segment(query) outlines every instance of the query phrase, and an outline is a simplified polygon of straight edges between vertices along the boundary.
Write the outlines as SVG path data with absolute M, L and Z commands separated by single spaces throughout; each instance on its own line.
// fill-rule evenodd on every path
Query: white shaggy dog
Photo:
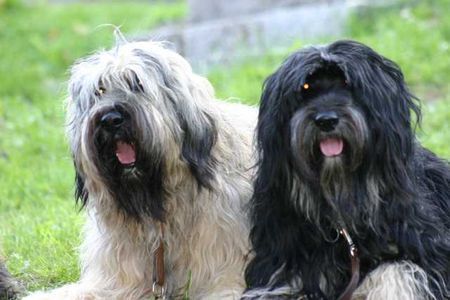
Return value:
M 244 288 L 243 272 L 248 246 L 248 228 L 245 206 L 252 193 L 250 168 L 253 164 L 252 137 L 256 119 L 256 110 L 247 106 L 217 101 L 207 80 L 193 73 L 189 64 L 180 56 L 157 42 L 122 42 L 109 51 L 101 51 L 80 61 L 73 66 L 69 86 L 70 95 L 67 108 L 68 134 L 76 170 L 77 198 L 87 210 L 88 219 L 85 226 L 85 236 L 81 251 L 81 277 L 79 282 L 50 291 L 31 294 L 27 299 L 148 299 L 152 297 L 181 298 L 187 293 L 191 299 L 237 299 Z

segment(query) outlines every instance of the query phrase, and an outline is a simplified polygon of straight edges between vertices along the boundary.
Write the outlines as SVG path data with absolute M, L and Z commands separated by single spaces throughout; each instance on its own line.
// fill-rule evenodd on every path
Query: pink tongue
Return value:
M 320 149 L 323 154 L 324 155 L 328 157 L 340 155 L 342 153 L 343 149 L 343 143 L 342 139 L 332 138 L 328 138 L 323 140 L 320 142 Z
M 133 145 L 129 144 L 119 141 L 116 145 L 116 155 L 121 164 L 128 165 L 134 163 L 136 160 L 135 150 Z

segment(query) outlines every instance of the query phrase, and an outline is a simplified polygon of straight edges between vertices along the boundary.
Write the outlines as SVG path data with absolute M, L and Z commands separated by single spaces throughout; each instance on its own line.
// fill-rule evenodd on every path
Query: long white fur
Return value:
M 68 136 L 75 159 L 80 165 L 87 178 L 85 184 L 90 195 L 87 210 L 87 219 L 84 229 L 84 239 L 81 249 L 81 277 L 79 282 L 50 291 L 33 293 L 25 299 L 148 299 L 151 295 L 153 265 L 152 260 L 161 233 L 159 224 L 150 218 L 141 223 L 126 218 L 115 206 L 106 186 L 92 161 L 96 155 L 88 146 L 90 119 L 105 103 L 98 97 L 93 96 L 100 82 L 108 86 L 121 85 L 122 90 L 128 89 L 124 79 L 131 70 L 140 78 L 145 90 L 145 98 L 131 104 L 142 111 L 140 123 L 144 131 L 148 125 L 159 129 L 159 135 L 153 139 L 143 141 L 144 146 L 164 152 L 166 177 L 164 183 L 168 196 L 165 203 L 167 213 L 164 237 L 167 290 L 169 299 L 180 298 L 187 291 L 191 299 L 238 299 L 245 286 L 243 276 L 246 257 L 249 251 L 246 204 L 252 194 L 251 167 L 254 163 L 252 144 L 253 133 L 256 120 L 256 109 L 243 105 L 223 102 L 214 99 L 213 90 L 207 80 L 193 73 L 188 63 L 180 56 L 157 42 L 131 42 L 119 45 L 114 49 L 97 53 L 81 61 L 73 67 L 69 87 L 70 97 L 67 110 Z M 191 126 L 199 126 L 194 131 L 202 131 L 202 115 L 207 114 L 214 120 L 219 135 L 212 152 L 218 161 L 212 190 L 204 189 L 198 190 L 198 185 L 185 162 L 180 158 L 182 134 L 175 109 L 168 101 L 175 101 L 175 108 L 183 111 L 185 117 Z M 153 57 L 161 67 L 151 68 L 137 52 Z M 174 78 L 169 89 L 163 81 L 164 77 Z M 167 99 L 168 93 L 172 99 Z
M 417 265 L 409 261 L 394 262 L 384 263 L 368 274 L 360 284 L 352 296 L 352 300 L 435 300 L 436 298 L 429 288 L 429 278 L 424 270 Z M 248 291 L 244 294 L 244 299 L 290 299 L 302 289 L 301 279 L 297 277 L 290 284 L 281 286 L 274 288 L 267 288 L 255 289 Z M 282 271 L 284 265 L 280 270 L 274 273 L 270 281 L 271 283 L 275 280 L 277 275 Z M 301 296 L 297 296 L 299 300 L 303 299 L 307 300 L 308 296 L 305 295 Z M 322 288 L 325 289 L 326 282 L 321 282 Z
M 429 279 L 425 271 L 417 265 L 408 261 L 401 261 L 399 262 L 386 263 L 379 266 L 369 274 L 360 285 L 353 295 L 353 300 L 400 300 L 429 300 L 436 299 L 429 287 Z

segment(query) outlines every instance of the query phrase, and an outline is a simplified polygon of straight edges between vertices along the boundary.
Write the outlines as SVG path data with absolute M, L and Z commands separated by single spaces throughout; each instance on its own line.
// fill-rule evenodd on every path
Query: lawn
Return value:
M 0 197 L 0 251 L 7 259 L 8 268 L 31 289 L 56 286 L 76 280 L 79 274 L 76 250 L 80 240 L 80 227 L 83 222 L 83 214 L 79 212 L 73 200 L 73 167 L 64 134 L 63 102 L 67 70 L 74 60 L 99 48 L 108 47 L 113 43 L 111 27 L 99 25 L 108 24 L 120 25 L 126 36 L 144 33 L 151 27 L 183 18 L 187 11 L 183 1 L 173 1 L 168 4 L 151 4 L 144 2 L 124 3 L 71 4 L 67 5 L 45 4 L 29 7 L 18 1 L 0 1 Z M 364 11 L 352 17 L 345 37 L 360 40 L 400 64 L 412 89 L 424 102 L 424 121 L 418 137 L 424 144 L 445 158 L 450 158 L 450 147 L 447 143 L 450 138 L 450 20 L 446 15 L 450 8 L 447 0 L 417 1 L 418 4 L 400 4 L 389 9 L 381 8 Z M 235 97 L 252 104 L 257 104 L 264 78 L 274 70 L 289 53 L 302 45 L 330 40 L 323 39 L 316 41 L 299 41 L 284 53 L 271 53 L 260 59 L 244 61 L 230 66 L 214 68 L 208 75 L 221 98 Z
M 438 154 L 448 159 L 450 158 L 450 147 L 447 143 L 450 138 L 450 21 L 447 14 L 450 9 L 450 1 L 444 0 L 426 0 L 422 1 L 403 1 L 399 4 L 383 8 L 362 10 L 357 14 L 353 15 L 349 21 L 347 33 L 340 38 L 354 39 L 367 44 L 383 55 L 397 62 L 405 73 L 405 77 L 412 90 L 423 102 L 424 119 L 423 126 L 418 132 L 420 140 L 428 147 Z M 213 70 L 209 75 L 219 97 L 224 98 L 235 96 L 250 104 L 257 103 L 261 90 L 261 82 L 280 65 L 280 62 L 299 47 L 313 43 L 327 43 L 335 39 L 324 38 L 314 41 L 299 41 L 285 53 L 272 53 L 262 58 L 244 61 L 231 67 L 225 73 L 221 67 Z
M 76 59 L 103 47 L 109 47 L 112 43 L 112 28 L 103 24 L 119 24 L 123 33 L 132 35 L 146 32 L 149 28 L 184 17 L 186 9 L 184 2 L 174 1 L 169 4 L 152 4 L 138 2 L 125 4 L 113 3 L 26 6 L 17 1 L 0 2 L 0 43 L 1 47 L 0 64 L 0 250 L 7 259 L 8 269 L 31 289 L 54 286 L 66 282 L 76 280 L 78 273 L 76 248 L 80 240 L 80 227 L 83 217 L 73 202 L 73 186 L 74 172 L 64 133 L 63 101 L 68 68 Z

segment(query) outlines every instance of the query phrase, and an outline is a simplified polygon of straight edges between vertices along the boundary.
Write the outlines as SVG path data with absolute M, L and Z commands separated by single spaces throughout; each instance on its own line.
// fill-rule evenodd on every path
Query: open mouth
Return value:
M 118 160 L 122 166 L 127 167 L 133 167 L 136 161 L 136 153 L 134 144 L 127 143 L 123 141 L 117 141 L 116 144 L 115 154 Z
M 344 141 L 340 138 L 325 138 L 320 141 L 320 150 L 322 154 L 326 157 L 332 157 L 341 155 L 343 151 L 344 145 Z

